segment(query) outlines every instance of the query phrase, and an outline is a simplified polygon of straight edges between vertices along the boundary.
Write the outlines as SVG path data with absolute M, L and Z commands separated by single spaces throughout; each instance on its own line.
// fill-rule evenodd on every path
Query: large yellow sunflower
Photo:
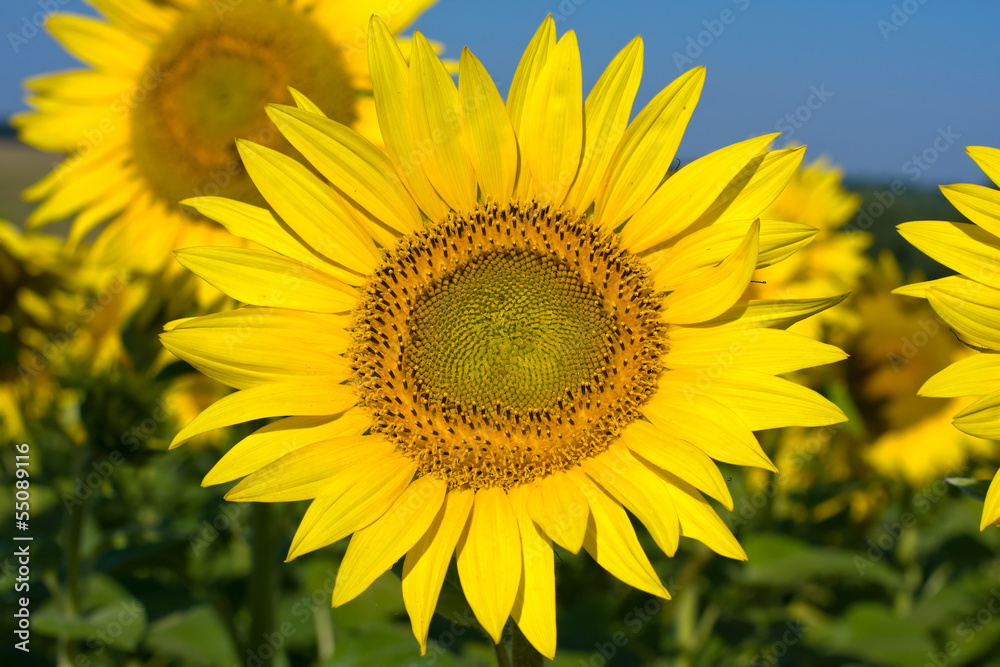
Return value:
M 930 378 L 919 390 L 920 395 L 939 397 L 975 396 L 980 398 L 956 414 L 953 423 L 960 431 L 989 440 L 1000 438 L 1000 381 L 997 374 L 1000 365 L 1000 289 L 1000 192 L 987 186 L 971 184 L 954 184 L 940 188 L 955 208 L 975 224 L 938 221 L 919 221 L 904 223 L 898 227 L 900 234 L 927 255 L 961 274 L 898 288 L 893 293 L 926 298 L 937 313 L 952 329 L 940 335 L 954 335 L 967 346 L 980 352 L 957 362 Z M 993 182 L 1000 186 L 1000 149 L 971 146 L 966 151 Z M 996 475 L 988 490 L 980 527 L 1000 524 L 1000 475 Z
M 170 351 L 239 390 L 211 406 L 178 434 L 174 446 L 211 429 L 253 419 L 285 416 L 238 443 L 203 480 L 212 485 L 246 476 L 228 495 L 231 500 L 267 502 L 314 499 L 292 542 L 289 559 L 352 535 L 332 596 L 336 606 L 355 598 L 404 554 L 402 592 L 421 650 L 452 553 L 468 602 L 495 642 L 510 616 L 538 651 L 552 657 L 556 647 L 553 542 L 575 553 L 582 547 L 621 581 L 658 596 L 669 596 L 640 546 L 626 511 L 633 513 L 667 554 L 674 554 L 681 535 L 702 541 L 723 555 L 743 560 L 745 553 L 702 494 L 732 508 L 732 496 L 712 459 L 773 469 L 752 432 L 791 424 L 820 425 L 844 420 L 843 413 L 821 396 L 774 374 L 843 359 L 841 350 L 782 329 L 840 300 L 740 301 L 755 268 L 787 258 L 816 232 L 806 225 L 757 219 L 795 173 L 802 150 L 766 151 L 774 136 L 751 139 L 697 159 L 664 180 L 703 84 L 702 67 L 681 75 L 627 123 L 641 75 L 643 44 L 638 37 L 621 50 L 584 101 L 575 33 L 557 39 L 553 19 L 545 19 L 522 57 L 505 105 L 485 69 L 467 49 L 462 53 L 457 88 L 426 40 L 417 33 L 409 63 L 377 17 L 369 28 L 369 59 L 385 152 L 307 103 L 269 106 L 268 113 L 284 136 L 329 182 L 278 151 L 243 140 L 238 146 L 251 178 L 276 213 L 221 198 L 200 198 L 187 202 L 235 233 L 271 249 L 201 248 L 178 251 L 179 261 L 248 307 L 172 323 L 161 339 Z
M 102 262 L 153 275 L 166 267 L 175 294 L 189 289 L 174 272 L 169 250 L 196 245 L 233 245 L 237 241 L 218 225 L 178 205 L 179 200 L 203 194 L 262 202 L 247 175 L 233 142 L 239 136 L 290 154 L 294 151 L 265 115 L 265 102 L 293 101 L 289 86 L 310 96 L 332 118 L 354 128 L 371 140 L 379 141 L 365 47 L 367 19 L 374 13 L 382 16 L 393 33 L 403 28 L 435 0 L 361 0 L 351 3 L 332 0 L 92 0 L 107 21 L 65 14 L 54 15 L 46 26 L 70 52 L 92 67 L 29 80 L 28 104 L 35 110 L 13 119 L 23 141 L 45 150 L 68 153 L 64 161 L 25 194 L 29 200 L 42 201 L 27 221 L 33 227 L 74 215 L 70 243 L 76 242 L 99 223 L 110 219 L 93 250 Z M 199 294 L 203 303 L 218 294 L 208 289 Z

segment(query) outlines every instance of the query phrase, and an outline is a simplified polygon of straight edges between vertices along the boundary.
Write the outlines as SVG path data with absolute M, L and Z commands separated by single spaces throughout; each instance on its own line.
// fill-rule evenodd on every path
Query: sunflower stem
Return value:
M 543 665 L 544 661 L 544 657 L 540 654 L 526 637 L 516 623 L 510 621 L 511 631 L 511 663 L 512 667 L 539 667 Z
M 277 572 L 277 546 L 275 542 L 275 532 L 272 522 L 272 507 L 267 503 L 253 503 L 250 520 L 253 533 L 252 566 L 249 591 L 251 611 L 251 625 L 248 648 L 258 659 L 259 667 L 271 667 L 274 663 L 276 648 L 269 651 L 260 651 L 274 631 L 275 619 L 274 615 Z
M 502 641 L 494 645 L 494 651 L 498 667 L 511 667 L 510 659 L 507 647 L 506 642 Z

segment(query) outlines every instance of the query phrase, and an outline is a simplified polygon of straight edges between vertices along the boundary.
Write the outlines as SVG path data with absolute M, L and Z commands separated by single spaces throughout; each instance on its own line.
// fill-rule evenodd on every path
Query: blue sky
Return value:
M 927 0 L 807 2 L 751 0 L 714 0 L 692 3 L 639 0 L 441 0 L 416 23 L 416 28 L 447 46 L 446 55 L 457 56 L 464 44 L 477 54 L 505 93 L 521 52 L 543 16 L 553 14 L 560 32 L 575 29 L 581 46 L 585 92 L 595 82 L 605 64 L 638 32 L 645 41 L 645 69 L 636 110 L 688 66 L 703 65 L 709 69 L 705 89 L 678 154 L 687 160 L 749 136 L 784 130 L 786 138 L 809 145 L 808 156 L 828 155 L 852 176 L 898 178 L 915 185 L 984 180 L 964 151 L 964 145 L 1000 146 L 1000 42 L 995 35 L 1000 22 L 1000 2 Z M 43 32 L 21 41 L 11 35 L 31 35 L 31 19 L 48 6 L 83 13 L 93 13 L 81 0 L 4 0 L 0 5 L 3 65 L 0 69 L 0 113 L 8 114 L 22 108 L 20 81 L 25 76 L 74 66 L 74 62 Z

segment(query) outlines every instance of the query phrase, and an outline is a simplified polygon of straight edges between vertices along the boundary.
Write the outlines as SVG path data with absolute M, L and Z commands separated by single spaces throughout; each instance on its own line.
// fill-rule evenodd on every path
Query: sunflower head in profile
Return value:
M 520 61 L 505 103 L 477 58 L 463 51 L 457 87 L 427 41 L 418 32 L 408 61 L 378 17 L 370 25 L 368 54 L 384 151 L 307 103 L 269 106 L 268 113 L 282 134 L 327 181 L 278 151 L 249 142 L 238 144 L 250 177 L 274 212 L 216 197 L 187 202 L 234 233 L 269 249 L 201 248 L 178 251 L 179 261 L 247 307 L 172 323 L 161 337 L 166 347 L 207 374 L 241 390 L 212 405 L 179 433 L 174 444 L 217 427 L 258 418 L 281 417 L 234 446 L 207 476 L 206 485 L 244 478 L 227 496 L 234 501 L 313 500 L 290 546 L 290 559 L 352 535 L 332 596 L 335 606 L 352 600 L 402 557 L 402 594 L 421 648 L 453 553 L 462 586 L 479 622 L 497 642 L 509 616 L 542 654 L 556 652 L 554 543 L 574 554 L 582 548 L 623 582 L 663 598 L 669 595 L 640 546 L 627 511 L 644 524 L 660 549 L 674 555 L 680 535 L 700 540 L 723 555 L 743 560 L 745 554 L 704 495 L 732 508 L 732 498 L 714 460 L 773 469 L 752 432 L 791 424 L 820 425 L 845 419 L 835 405 L 776 374 L 843 359 L 842 351 L 782 329 L 840 300 L 741 301 L 754 270 L 789 256 L 816 233 L 804 224 L 758 219 L 791 178 L 801 158 L 801 149 L 767 151 L 772 135 L 728 146 L 667 174 L 704 82 L 701 67 L 681 75 L 628 122 L 641 75 L 643 44 L 638 37 L 621 50 L 584 101 L 578 47 L 572 31 L 557 39 L 553 19 L 544 20 Z
M 96 257 L 108 264 L 154 275 L 165 269 L 167 280 L 184 282 L 168 251 L 179 247 L 235 244 L 236 240 L 217 224 L 177 203 L 203 193 L 262 203 L 233 144 L 236 137 L 246 137 L 272 149 L 288 153 L 294 150 L 265 114 L 265 103 L 294 101 L 290 87 L 309 96 L 334 120 L 352 127 L 373 141 L 379 141 L 365 47 L 367 19 L 374 13 L 384 16 L 392 32 L 399 31 L 434 0 L 361 1 L 225 0 L 101 0 L 94 3 L 103 14 L 101 20 L 59 13 L 48 20 L 47 28 L 66 49 L 90 66 L 86 69 L 41 77 L 27 81 L 28 103 L 34 110 L 12 120 L 22 140 L 41 149 L 68 153 L 65 160 L 25 194 L 28 199 L 41 202 L 27 222 L 35 226 L 73 216 L 70 242 L 76 242 L 99 223 L 110 221 L 95 244 Z M 219 294 L 204 288 L 197 294 L 203 306 Z M 169 291 L 183 293 L 184 284 L 174 284 Z
M 952 364 L 926 381 L 919 391 L 920 395 L 940 398 L 977 397 L 954 415 L 953 424 L 962 432 L 985 439 L 1000 439 L 1000 383 L 997 372 L 1000 367 L 1000 284 L 1000 192 L 989 186 L 970 184 L 956 184 L 940 187 L 943 193 L 961 214 L 972 222 L 921 221 L 907 222 L 898 227 L 900 234 L 926 255 L 961 274 L 909 285 L 894 290 L 895 294 L 925 298 L 937 314 L 965 346 L 977 352 Z M 1000 149 L 970 145 L 967 152 L 995 185 L 1000 185 Z M 989 488 L 981 521 L 981 528 L 1000 523 L 1000 475 L 997 475 Z

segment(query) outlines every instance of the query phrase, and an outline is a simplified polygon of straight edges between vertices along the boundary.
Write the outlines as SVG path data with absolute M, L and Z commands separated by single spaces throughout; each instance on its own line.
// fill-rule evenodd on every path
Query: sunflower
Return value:
M 365 50 L 365 26 L 370 15 L 380 13 L 394 32 L 401 30 L 434 0 L 363 1 L 348 3 L 331 0 L 93 0 L 106 21 L 65 14 L 54 14 L 46 26 L 65 48 L 92 67 L 28 80 L 28 103 L 34 110 L 13 120 L 22 140 L 41 149 L 68 153 L 64 161 L 24 194 L 31 201 L 42 201 L 27 220 L 30 227 L 74 216 L 69 242 L 75 243 L 99 223 L 110 220 L 93 248 L 102 263 L 150 274 L 166 270 L 167 291 L 181 296 L 191 291 L 167 251 L 194 245 L 233 245 L 237 240 L 217 225 L 177 203 L 200 193 L 261 202 L 232 143 L 235 137 L 250 137 L 260 144 L 292 154 L 292 148 L 264 114 L 265 102 L 290 102 L 300 89 L 330 116 L 377 142 L 379 138 Z M 203 306 L 219 294 L 203 288 L 197 295 Z
M 940 187 L 945 196 L 971 223 L 936 221 L 906 222 L 897 228 L 904 238 L 928 256 L 961 274 L 905 286 L 894 290 L 895 294 L 925 298 L 958 339 L 967 346 L 979 352 L 961 360 L 934 375 L 918 390 L 920 395 L 946 398 L 974 396 L 979 398 L 954 415 L 953 425 L 962 432 L 985 439 L 1000 439 L 1000 383 L 996 378 L 1000 357 L 995 355 L 1000 349 L 1000 279 L 997 266 L 1000 259 L 1000 195 L 995 188 L 973 184 L 956 184 Z M 1000 149 L 972 146 L 966 150 L 994 184 L 1000 185 Z M 996 475 L 988 490 L 980 527 L 1000 524 L 1000 475 Z
M 750 139 L 695 160 L 664 180 L 705 79 L 703 67 L 682 74 L 627 123 L 641 76 L 643 42 L 636 36 L 612 61 L 584 102 L 577 37 L 570 31 L 557 40 L 553 19 L 545 19 L 520 60 L 505 105 L 484 68 L 467 49 L 462 52 L 457 88 L 425 38 L 417 32 L 408 62 L 381 20 L 372 18 L 368 43 L 376 106 L 385 152 L 303 100 L 298 107 L 270 105 L 267 112 L 285 137 L 330 184 L 294 159 L 249 141 L 238 142 L 249 175 L 275 212 L 212 196 L 187 202 L 235 233 L 270 249 L 196 248 L 177 251 L 180 262 L 247 307 L 168 324 L 163 345 L 204 372 L 240 390 L 209 407 L 179 433 L 173 445 L 220 426 L 281 416 L 234 446 L 205 477 L 205 485 L 245 478 L 227 494 L 230 500 L 268 502 L 313 499 L 291 543 L 290 559 L 353 535 L 338 574 L 332 604 L 346 604 L 403 556 L 402 591 L 416 637 L 425 651 L 429 624 L 453 552 L 463 590 L 479 622 L 497 643 L 509 616 L 544 656 L 555 653 L 554 543 L 575 554 L 582 548 L 621 581 L 657 596 L 670 597 L 637 541 L 627 510 L 638 517 L 662 551 L 673 555 L 681 535 L 700 540 L 722 555 L 745 560 L 745 553 L 702 493 L 732 509 L 732 498 L 714 460 L 773 469 L 752 432 L 791 424 L 818 425 L 844 420 L 842 412 L 819 395 L 773 374 L 843 359 L 841 350 L 782 329 L 840 300 L 741 301 L 754 269 L 789 257 L 816 232 L 802 224 L 757 219 L 795 173 L 802 149 L 766 150 L 774 135 Z

